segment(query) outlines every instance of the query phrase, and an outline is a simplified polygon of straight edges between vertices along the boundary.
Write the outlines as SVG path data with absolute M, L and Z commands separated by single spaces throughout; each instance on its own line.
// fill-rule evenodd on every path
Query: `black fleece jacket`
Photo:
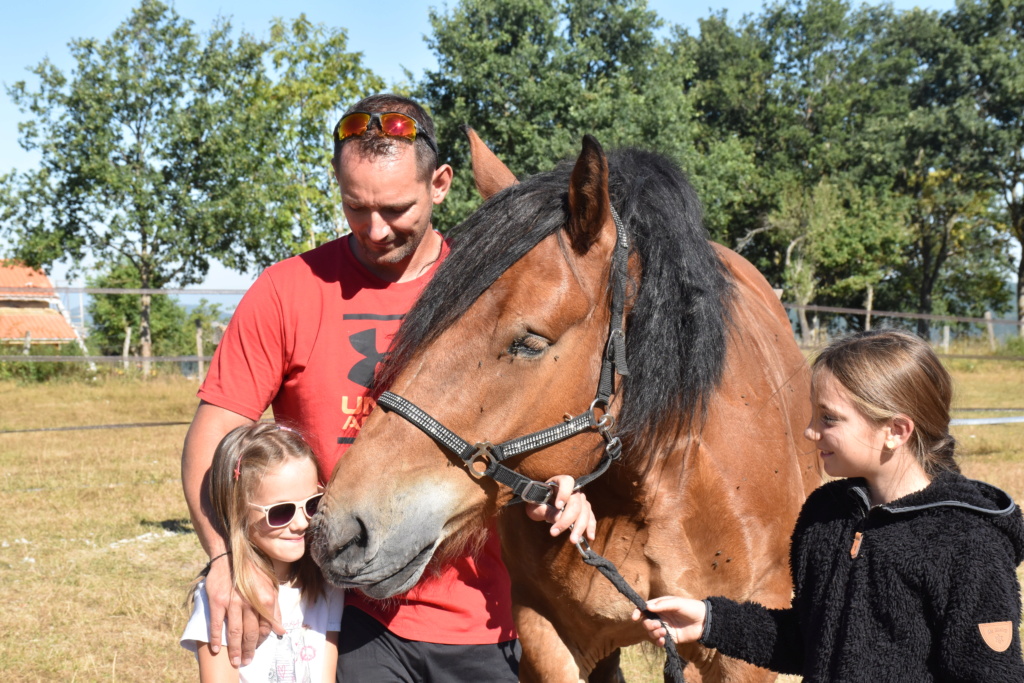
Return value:
M 864 479 L 839 480 L 826 484 L 811 494 L 802 509 L 793 534 L 790 559 L 795 591 L 792 609 L 773 610 L 754 603 L 739 603 L 720 597 L 708 598 L 710 618 L 700 642 L 725 654 L 783 673 L 802 674 L 805 682 L 901 682 L 947 681 L 1024 682 L 1024 669 L 1019 632 L 1021 601 L 1015 570 L 1024 558 L 1024 519 L 1014 502 L 1001 489 L 951 473 L 938 474 L 927 488 L 888 504 L 871 508 Z

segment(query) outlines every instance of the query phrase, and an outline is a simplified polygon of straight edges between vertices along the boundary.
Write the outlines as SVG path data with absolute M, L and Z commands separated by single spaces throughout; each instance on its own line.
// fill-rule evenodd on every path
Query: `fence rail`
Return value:
M 247 289 L 165 289 L 73 287 L 0 287 L 0 295 L 11 295 L 15 296 L 24 295 L 57 294 L 112 294 L 139 295 L 143 294 L 156 295 L 235 295 L 240 296 L 246 293 Z
M 869 315 L 873 318 L 889 318 L 920 319 L 933 321 L 969 323 L 982 325 L 993 324 L 1004 324 L 1024 327 L 1024 320 L 1019 320 L 1015 318 L 972 317 L 901 312 L 859 309 L 813 305 L 806 305 L 802 306 L 790 303 L 783 303 L 783 307 L 788 310 L 801 310 L 862 316 Z
M 167 362 L 175 363 L 205 361 L 210 360 L 209 356 L 200 357 L 195 355 L 189 356 L 154 356 L 150 357 L 136 356 L 88 356 L 66 355 L 0 355 L 0 362 L 80 362 L 103 363 L 139 363 L 148 362 L 152 363 Z
M 831 335 L 849 329 L 847 315 L 865 319 L 865 327 L 883 320 L 925 320 L 942 324 L 942 328 L 935 326 L 932 342 L 942 358 L 983 360 L 994 357 L 978 352 L 977 341 L 983 341 L 986 330 L 989 350 L 995 353 L 1003 343 L 1005 347 L 995 357 L 1009 361 L 1024 361 L 1024 355 L 1008 339 L 1018 335 L 1009 326 L 1016 328 L 1020 337 L 1024 337 L 1024 321 L 1016 318 L 995 318 L 988 312 L 985 317 L 976 317 L 851 308 L 808 304 L 802 305 L 786 302 L 781 305 L 789 312 L 806 312 L 814 314 L 808 330 L 800 329 L 799 322 L 794 321 L 794 336 L 804 349 L 812 351 L 824 345 Z M 7 354 L 0 356 L 0 362 L 122 364 L 127 371 L 131 366 L 148 369 L 151 363 L 199 364 L 200 372 L 211 355 L 144 356 L 128 355 L 127 333 L 125 352 L 117 356 L 71 355 L 48 355 L 33 353 L 33 344 L 42 344 L 48 341 L 27 336 L 23 340 L 7 339 L 0 341 L 0 354 L 7 348 Z M 68 294 L 91 295 L 198 295 L 241 296 L 248 290 L 235 288 L 177 289 L 80 287 L 59 286 L 50 288 L 36 287 L 0 287 L 0 299 L 21 299 Z M 951 326 L 977 326 L 980 330 L 969 328 L 951 329 Z M 202 342 L 197 329 L 197 350 Z M 11 353 L 21 345 L 20 354 Z

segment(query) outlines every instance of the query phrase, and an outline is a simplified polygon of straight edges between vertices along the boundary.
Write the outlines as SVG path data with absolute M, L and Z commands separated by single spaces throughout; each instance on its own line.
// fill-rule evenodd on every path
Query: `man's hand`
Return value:
M 634 610 L 632 618 L 635 622 L 643 619 L 642 624 L 647 630 L 649 637 L 660 645 L 665 645 L 666 626 L 676 643 L 688 643 L 697 641 L 702 636 L 707 611 L 705 603 L 700 600 L 670 596 L 663 596 L 646 602 L 646 609 L 657 614 L 660 619 L 645 619 L 639 609 Z
M 552 523 L 551 536 L 557 536 L 565 530 L 571 528 L 570 539 L 571 543 L 578 543 L 585 535 L 588 540 L 594 540 L 596 533 L 596 521 L 590 504 L 582 492 L 573 492 L 574 482 L 573 478 L 566 475 L 561 475 L 551 478 L 548 483 L 557 483 L 558 491 L 555 499 L 551 504 L 542 505 L 526 503 L 526 515 L 534 521 L 547 521 Z
M 279 634 L 285 633 L 280 623 L 280 611 L 277 603 L 275 586 L 270 582 L 260 581 L 256 587 L 260 601 L 268 612 L 274 613 L 275 621 L 271 622 L 260 616 L 233 587 L 232 566 L 227 555 L 214 561 L 206 578 L 206 588 L 210 610 L 210 651 L 216 654 L 222 645 L 222 634 L 225 618 L 227 623 L 228 651 L 229 660 L 233 667 L 245 666 L 251 662 L 256 648 L 273 631 Z

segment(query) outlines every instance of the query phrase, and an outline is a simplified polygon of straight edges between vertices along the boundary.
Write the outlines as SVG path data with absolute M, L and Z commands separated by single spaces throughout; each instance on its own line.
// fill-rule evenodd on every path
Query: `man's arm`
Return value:
M 236 428 L 254 422 L 246 417 L 208 403 L 201 401 L 185 438 L 181 467 L 181 475 L 184 492 L 193 526 L 204 549 L 210 557 L 215 557 L 229 550 L 223 537 L 210 518 L 209 513 L 211 509 L 208 497 L 207 479 L 216 447 L 227 433 Z
M 215 449 L 225 435 L 238 426 L 250 424 L 254 421 L 234 412 L 201 401 L 185 438 L 182 457 L 181 474 L 184 492 L 193 526 L 204 549 L 214 561 L 206 578 L 206 587 L 210 608 L 210 652 L 215 655 L 219 652 L 223 622 L 227 618 L 228 646 L 228 658 L 235 667 L 250 663 L 258 642 L 270 632 L 270 625 L 260 621 L 256 613 L 233 588 L 231 556 L 221 556 L 229 549 L 226 540 L 210 518 L 211 505 L 208 496 L 207 479 Z M 277 604 L 271 588 L 263 601 L 272 609 Z

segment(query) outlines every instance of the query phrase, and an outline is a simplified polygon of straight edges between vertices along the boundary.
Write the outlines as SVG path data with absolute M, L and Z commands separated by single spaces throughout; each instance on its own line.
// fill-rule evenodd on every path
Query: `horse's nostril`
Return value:
M 348 541 L 339 546 L 335 552 L 335 557 L 341 557 L 351 548 L 357 548 L 365 550 L 368 543 L 368 536 L 365 524 L 362 519 L 356 517 L 355 521 L 358 527 L 358 531 L 350 537 Z

